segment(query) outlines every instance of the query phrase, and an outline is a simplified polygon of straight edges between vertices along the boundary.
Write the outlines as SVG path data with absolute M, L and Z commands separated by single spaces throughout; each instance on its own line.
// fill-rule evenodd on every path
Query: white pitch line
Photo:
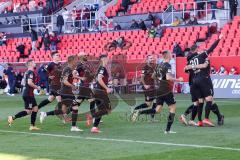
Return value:
M 197 148 L 206 148 L 211 149 L 222 150 L 239 151 L 240 153 L 240 148 L 221 147 L 213 146 L 204 145 L 184 144 L 171 143 L 161 142 L 143 141 L 134 140 L 124 139 L 119 139 L 103 138 L 85 137 L 76 136 L 64 135 L 56 134 L 38 133 L 25 132 L 15 131 L 0 130 L 0 132 L 5 133 L 22 134 L 29 135 L 46 136 L 52 137 L 69 138 L 78 139 L 93 140 L 102 141 L 119 142 L 132 143 L 149 144 L 159 145 L 172 146 L 184 147 Z

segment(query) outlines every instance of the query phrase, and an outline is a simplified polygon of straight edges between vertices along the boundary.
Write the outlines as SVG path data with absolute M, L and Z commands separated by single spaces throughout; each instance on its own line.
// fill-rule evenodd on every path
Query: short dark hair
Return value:
M 100 61 L 102 58 L 106 58 L 108 56 L 105 54 L 103 54 L 99 56 Z
M 51 57 L 53 57 L 55 55 L 59 53 L 56 51 L 52 52 L 51 53 Z
M 29 59 L 26 63 L 27 68 L 32 61 L 33 63 L 33 59 Z

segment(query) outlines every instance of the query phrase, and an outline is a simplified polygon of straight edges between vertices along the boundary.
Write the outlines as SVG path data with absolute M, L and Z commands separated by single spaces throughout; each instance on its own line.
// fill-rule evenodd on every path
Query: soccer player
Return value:
M 84 52 L 80 52 L 82 53 L 79 53 L 80 62 L 78 64 L 76 68 L 76 70 L 80 79 L 79 94 L 78 98 L 77 96 L 77 101 L 79 104 L 80 105 L 86 98 L 90 104 L 90 111 L 92 114 L 95 108 L 95 102 L 93 97 L 93 93 L 90 87 L 90 83 L 92 82 L 95 77 L 93 71 L 91 71 L 91 68 L 87 63 L 88 60 L 87 57 Z M 87 121 L 86 122 L 87 127 L 88 126 L 90 126 L 92 122 L 92 119 L 90 115 L 88 113 L 86 116 Z
M 153 108 L 146 110 L 140 111 L 139 114 L 153 114 L 160 113 L 163 107 L 164 102 L 168 105 L 169 109 L 168 121 L 167 124 L 166 128 L 164 132 L 166 134 L 173 133 L 177 133 L 172 131 L 171 132 L 171 127 L 174 121 L 175 114 L 176 110 L 176 102 L 172 91 L 173 89 L 173 83 L 176 82 L 181 82 L 184 80 L 181 77 L 176 79 L 172 74 L 172 69 L 170 64 L 169 63 L 172 57 L 172 55 L 169 51 L 165 51 L 162 53 L 163 57 L 163 61 L 161 64 L 156 67 L 155 76 L 156 81 L 157 79 L 158 84 L 157 84 L 159 88 L 157 90 L 156 100 L 157 106 L 155 109 Z
M 203 98 L 202 97 L 200 92 L 198 91 L 200 90 L 194 90 L 192 86 L 193 82 L 194 72 L 193 70 L 185 70 L 185 72 L 189 74 L 189 80 L 190 92 L 193 104 L 188 107 L 184 113 L 179 118 L 180 122 L 186 125 L 197 126 L 197 124 L 194 120 L 197 114 L 197 109 L 199 106 L 203 106 L 203 102 L 202 98 L 199 102 L 199 97 Z M 187 65 L 190 65 L 191 61 L 194 57 L 198 55 L 195 51 L 197 48 L 197 46 L 195 45 L 191 47 L 191 50 L 188 56 L 187 57 Z M 188 122 L 187 123 L 186 116 L 190 114 L 191 113 L 190 121 Z
M 217 115 L 218 119 L 218 124 L 221 125 L 224 123 L 224 117 L 220 112 L 217 105 L 213 103 L 213 85 L 210 76 L 210 63 L 208 59 L 208 55 L 214 50 L 223 36 L 222 34 L 221 34 L 218 39 L 212 45 L 208 50 L 202 52 L 198 52 L 198 55 L 194 57 L 191 61 L 191 64 L 185 67 L 186 70 L 190 70 L 190 69 L 194 70 L 195 75 L 193 81 L 193 89 L 195 90 L 199 90 L 203 96 L 205 100 L 206 104 L 205 109 L 205 118 L 202 122 L 202 120 L 199 114 L 198 116 L 199 120 L 198 125 L 199 126 L 207 125 L 212 127 L 215 126 L 209 119 L 209 115 L 211 110 Z M 201 114 L 203 108 L 199 107 L 198 108 L 198 115 L 199 113 Z
M 50 62 L 47 67 L 46 69 L 48 73 L 49 77 L 50 85 L 50 93 L 49 97 L 41 102 L 38 107 L 39 109 L 54 101 L 56 99 L 58 103 L 58 108 L 62 108 L 61 97 L 59 93 L 61 87 L 61 83 L 60 81 L 61 77 L 62 69 L 60 62 L 60 57 L 58 52 L 54 52 L 51 54 L 53 62 Z M 40 123 L 42 123 L 46 116 L 53 115 L 54 115 L 54 111 L 50 111 L 52 112 L 41 112 L 40 115 Z
M 38 110 L 37 102 L 36 102 L 33 91 L 34 91 L 34 89 L 40 90 L 41 88 L 38 86 L 34 84 L 36 79 L 36 77 L 34 71 L 34 70 L 36 66 L 35 62 L 32 60 L 28 60 L 26 63 L 26 65 L 28 69 L 25 73 L 24 76 L 22 83 L 23 87 L 22 95 L 24 102 L 25 110 L 18 113 L 14 116 L 9 116 L 8 119 L 9 126 L 11 126 L 14 120 L 18 119 L 31 114 L 31 124 L 29 130 L 32 131 L 40 130 L 39 128 L 35 126 L 36 119 Z
M 145 103 L 143 103 L 138 106 L 134 108 L 132 115 L 132 120 L 134 123 L 137 119 L 137 116 L 139 111 L 150 107 L 156 108 L 156 103 L 153 103 L 153 102 L 155 98 L 155 81 L 153 76 L 154 74 L 154 70 L 156 66 L 155 65 L 155 60 L 153 56 L 154 55 L 148 55 L 146 60 L 146 64 L 143 68 L 142 71 L 141 80 L 141 84 L 142 82 L 145 98 Z M 153 113 L 152 118 L 154 118 L 154 114 Z
M 97 80 L 95 91 L 94 89 L 94 94 L 95 102 L 97 106 L 98 111 L 97 113 L 95 109 L 93 115 L 94 119 L 95 117 L 94 121 L 93 126 L 91 130 L 92 133 L 99 133 L 101 132 L 98 127 L 101 120 L 102 116 L 111 112 L 111 106 L 110 101 L 107 94 L 111 93 L 113 90 L 107 86 L 109 77 L 109 74 L 106 68 L 107 65 L 109 60 L 108 59 L 107 55 L 101 55 L 100 58 L 100 62 L 101 64 L 97 72 L 97 77 L 96 82 Z

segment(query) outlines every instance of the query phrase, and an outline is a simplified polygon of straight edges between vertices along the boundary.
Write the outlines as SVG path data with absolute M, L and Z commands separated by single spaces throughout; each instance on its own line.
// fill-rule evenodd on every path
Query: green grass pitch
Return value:
M 178 117 L 191 103 L 188 95 L 176 95 L 177 105 L 177 116 L 172 129 L 178 134 L 165 135 L 163 134 L 166 124 L 165 116 L 167 113 L 167 106 L 161 116 L 156 117 L 162 121 L 156 123 L 152 123 L 147 121 L 146 117 L 141 117 L 139 121 L 135 123 L 129 122 L 128 117 L 130 111 L 129 107 L 124 101 L 120 100 L 116 108 L 113 113 L 103 118 L 103 123 L 99 126 L 103 132 L 100 134 L 90 134 L 90 127 L 86 127 L 84 122 L 79 122 L 77 125 L 85 131 L 81 133 L 70 133 L 70 124 L 62 124 L 60 120 L 56 117 L 49 117 L 43 124 L 39 124 L 39 115 L 37 120 L 37 124 L 42 130 L 36 133 L 28 131 L 30 117 L 16 120 L 10 129 L 7 125 L 7 116 L 12 115 L 23 109 L 23 103 L 20 96 L 8 97 L 0 94 L 0 160 L 86 160 L 179 160 L 239 160 L 240 158 L 240 100 L 216 100 L 221 110 L 225 116 L 225 125 L 220 127 L 215 127 L 211 128 L 205 127 L 200 128 L 183 126 L 178 121 Z M 137 97 L 137 104 L 143 103 L 144 98 L 140 95 L 128 95 L 129 99 L 132 97 Z M 50 104 L 42 110 L 49 111 L 53 109 L 55 104 Z M 88 108 L 88 104 L 86 102 L 80 109 L 82 112 Z M 216 117 L 211 112 L 211 119 L 216 122 Z M 46 97 L 40 96 L 37 99 L 38 103 Z

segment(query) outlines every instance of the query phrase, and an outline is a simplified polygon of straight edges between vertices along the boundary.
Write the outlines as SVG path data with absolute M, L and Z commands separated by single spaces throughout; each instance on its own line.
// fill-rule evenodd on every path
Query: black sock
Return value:
M 145 109 L 143 108 L 148 108 L 148 105 L 145 103 L 142 104 L 134 108 L 136 109 L 133 110 Z
M 142 114 L 155 114 L 156 112 L 156 110 L 152 108 L 151 109 L 143 110 L 138 113 Z
M 47 116 L 51 116 L 55 115 L 55 111 L 50 111 L 46 113 Z
M 72 126 L 76 126 L 76 124 L 78 116 L 78 110 L 73 109 L 72 114 Z
M 202 115 L 203 107 L 204 103 L 199 103 L 199 105 L 197 109 L 198 119 L 200 121 L 202 121 Z
M 57 105 L 58 110 L 62 110 L 62 102 L 58 102 Z
M 98 127 L 99 124 L 101 120 L 101 117 L 98 117 L 100 118 L 96 118 L 94 121 L 93 127 L 94 125 L 94 127 Z
M 93 102 L 90 102 L 90 112 L 92 116 L 93 116 L 96 111 L 95 110 L 95 101 L 91 101 Z
M 153 103 L 152 108 L 153 109 L 155 110 L 157 106 L 157 104 L 155 103 Z M 151 114 L 151 118 L 154 118 L 155 116 L 155 114 Z
M 193 104 L 189 106 L 186 110 L 184 114 L 185 116 L 189 115 L 192 111 L 194 106 Z
M 170 131 L 172 125 L 174 121 L 175 113 L 169 113 L 168 120 L 167 124 L 166 131 Z
M 192 111 L 191 118 L 189 119 L 193 121 L 195 118 L 197 114 L 197 108 L 199 107 L 194 105 Z
M 26 111 L 22 111 L 18 113 L 13 117 L 13 121 L 14 120 L 18 118 L 24 117 L 24 116 L 28 115 Z
M 38 106 L 39 109 L 44 107 L 46 105 L 50 103 L 51 102 L 47 99 L 46 99 L 42 101 Z
M 215 103 L 213 104 L 212 105 L 211 109 L 213 113 L 217 115 L 218 119 L 219 120 L 220 120 L 222 116 L 220 112 L 217 104 Z
M 34 126 L 35 126 L 36 116 L 37 118 L 37 112 L 32 111 L 31 118 L 31 125 Z
M 209 119 L 210 111 L 211 111 L 212 103 L 213 102 L 210 101 L 206 102 L 205 111 L 205 118 L 208 119 Z

